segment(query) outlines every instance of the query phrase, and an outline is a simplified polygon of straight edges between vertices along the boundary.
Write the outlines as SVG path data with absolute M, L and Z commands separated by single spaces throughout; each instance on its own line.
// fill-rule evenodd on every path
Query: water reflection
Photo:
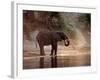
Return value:
M 44 57 L 40 57 L 40 68 L 44 68 Z
M 57 56 L 51 56 L 50 58 L 52 59 L 49 61 L 52 61 L 48 63 L 51 63 L 51 67 L 53 68 L 57 67 Z M 44 68 L 46 64 L 45 57 L 40 57 L 40 68 Z M 49 67 L 48 65 L 47 67 Z
M 51 66 L 52 68 L 57 67 L 57 56 L 51 56 Z
M 90 66 L 91 64 L 91 58 L 89 54 L 85 54 L 87 55 L 83 55 L 71 56 L 43 56 L 33 57 L 29 58 L 31 57 L 24 59 L 23 65 L 23 69 L 29 69 L 44 68 L 49 68 L 64 67 L 68 67 L 83 66 Z

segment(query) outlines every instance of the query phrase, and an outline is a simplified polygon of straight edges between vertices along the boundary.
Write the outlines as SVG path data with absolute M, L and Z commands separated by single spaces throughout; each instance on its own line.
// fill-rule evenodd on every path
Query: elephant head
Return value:
M 69 41 L 68 37 L 63 33 L 65 32 L 58 31 L 60 32 L 56 32 L 57 36 L 57 40 L 60 41 L 62 41 L 63 39 L 65 46 L 68 46 L 70 42 Z

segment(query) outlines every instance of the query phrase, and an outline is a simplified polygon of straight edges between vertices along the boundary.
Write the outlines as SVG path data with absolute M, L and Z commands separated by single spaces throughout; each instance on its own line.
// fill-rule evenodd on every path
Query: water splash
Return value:
M 73 41 L 77 44 L 75 46 L 78 48 L 83 48 L 88 46 L 90 44 L 88 43 L 87 42 L 86 37 L 82 31 L 78 28 L 74 27 L 75 37 L 75 41 Z

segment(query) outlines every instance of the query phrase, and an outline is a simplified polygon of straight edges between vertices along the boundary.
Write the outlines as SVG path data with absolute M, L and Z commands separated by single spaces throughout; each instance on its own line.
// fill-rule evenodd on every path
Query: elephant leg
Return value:
M 52 56 L 55 48 L 54 45 L 55 44 L 52 44 L 51 55 Z
M 53 55 L 54 50 L 55 52 L 55 56 L 57 53 L 57 42 L 54 42 L 54 44 L 52 44 L 51 55 Z
M 45 55 L 44 51 L 44 47 L 42 45 L 40 48 L 40 55 Z
M 54 50 L 52 46 L 51 53 L 51 57 L 53 54 L 53 52 Z
M 57 44 L 56 42 L 54 47 L 55 51 L 55 55 L 57 55 Z

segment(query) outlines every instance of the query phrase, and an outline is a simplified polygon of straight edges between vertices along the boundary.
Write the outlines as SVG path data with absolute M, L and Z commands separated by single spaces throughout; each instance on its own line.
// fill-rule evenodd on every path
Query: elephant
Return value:
M 51 45 L 51 55 L 58 55 L 57 54 L 57 48 L 58 44 L 57 46 L 58 41 L 62 41 L 63 39 L 65 46 L 68 46 L 70 42 L 68 38 L 64 33 L 65 32 L 59 31 L 40 31 L 37 36 L 36 38 L 40 48 L 40 55 L 45 55 L 44 50 L 44 46 L 49 45 Z M 54 53 L 55 53 L 56 54 L 54 54 Z

